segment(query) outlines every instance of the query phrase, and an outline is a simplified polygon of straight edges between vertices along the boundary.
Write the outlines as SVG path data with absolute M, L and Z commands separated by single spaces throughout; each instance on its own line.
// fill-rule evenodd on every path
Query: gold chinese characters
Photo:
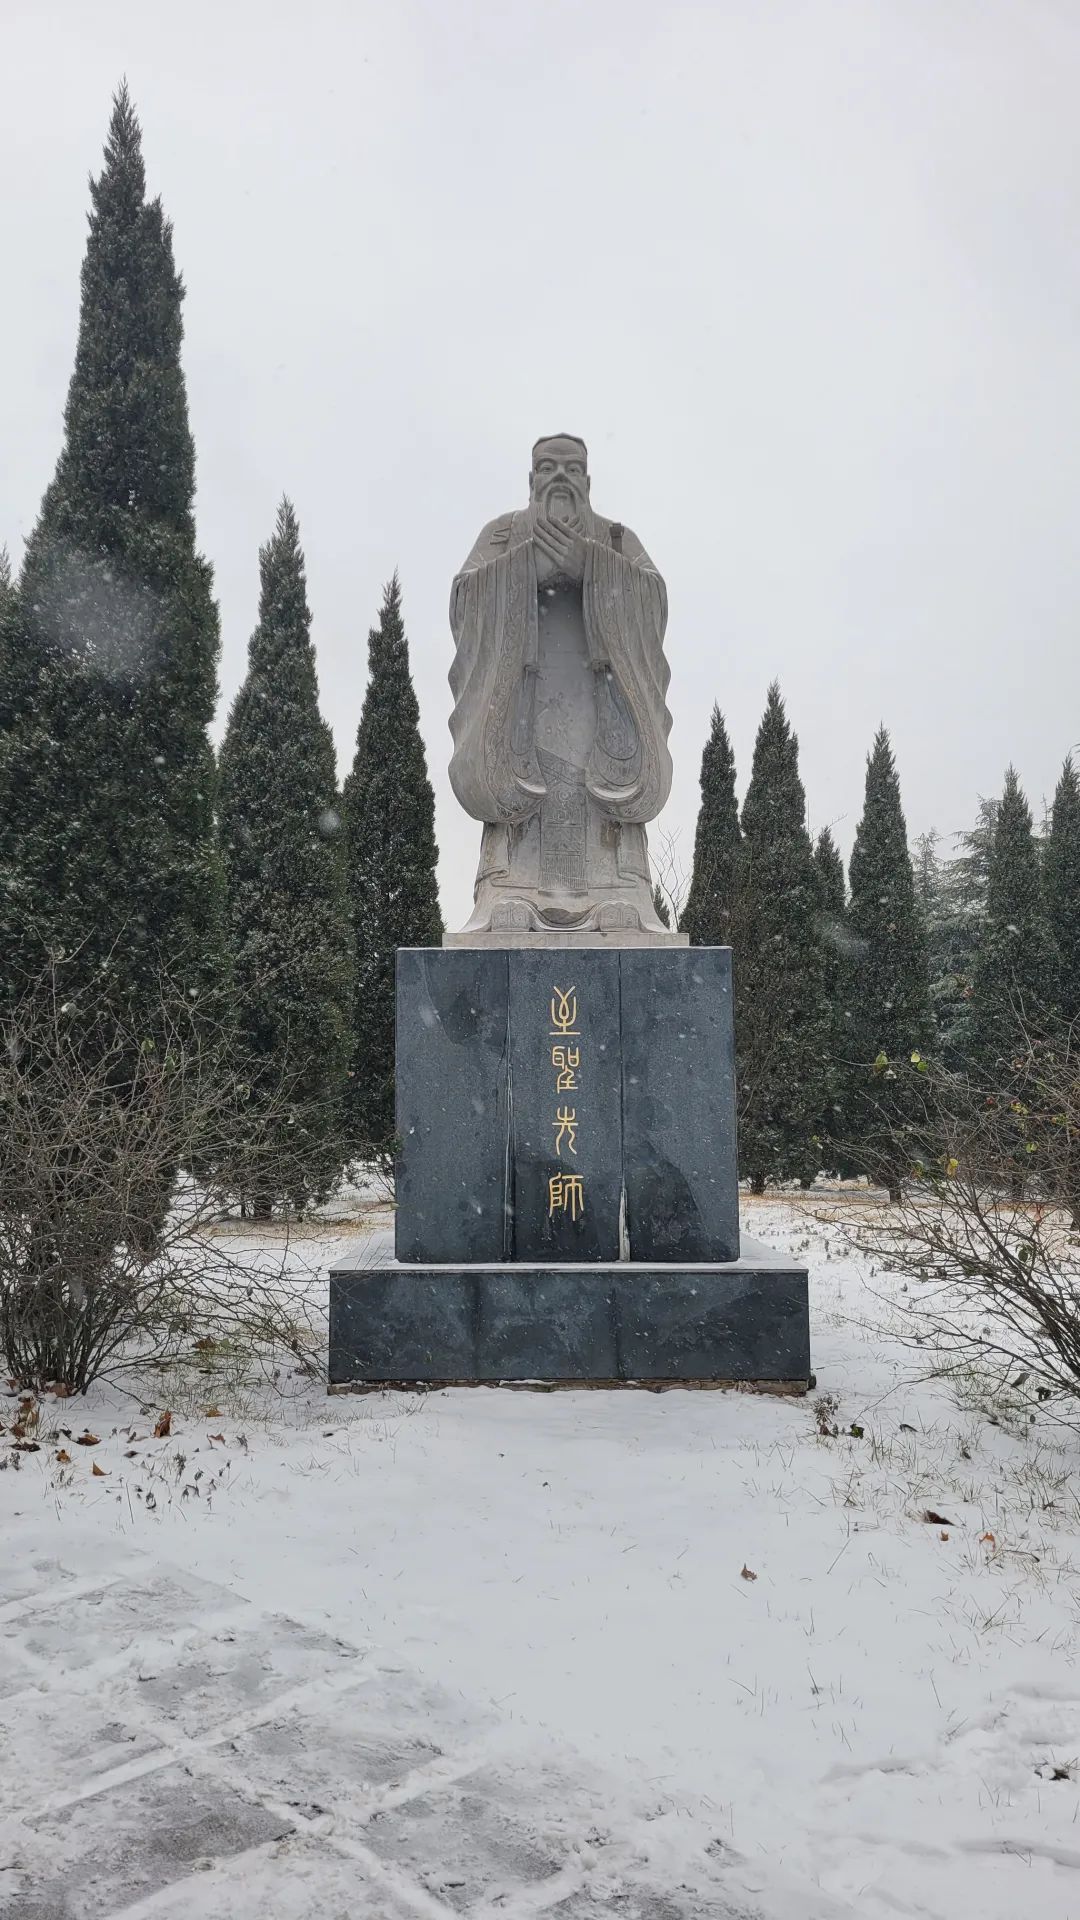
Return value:
M 580 1049 L 571 1047 L 553 1046 L 551 1050 L 551 1065 L 557 1069 L 556 1093 L 575 1091 L 578 1086 L 576 1071 L 580 1064 Z
M 549 1218 L 557 1212 L 569 1212 L 571 1219 L 575 1221 L 584 1210 L 583 1178 L 580 1174 L 559 1173 L 552 1175 L 549 1179 Z
M 550 1041 L 550 1062 L 555 1074 L 555 1094 L 562 1095 L 579 1090 L 580 1046 L 569 1045 L 570 1039 L 580 1039 L 577 993 L 575 987 L 565 990 L 555 987 L 550 1000 Z M 584 1211 L 584 1188 L 582 1175 L 559 1171 L 550 1176 L 548 1217 L 552 1218 L 556 1212 L 568 1213 L 575 1222 Z M 555 1155 L 562 1160 L 564 1145 L 567 1153 L 577 1157 L 578 1107 L 557 1103 L 553 1122 Z
M 576 1024 L 578 1013 L 576 989 L 572 988 L 566 991 L 556 988 L 551 999 L 550 1006 L 552 1033 L 558 1035 L 573 1034 L 576 1038 L 578 1031 Z

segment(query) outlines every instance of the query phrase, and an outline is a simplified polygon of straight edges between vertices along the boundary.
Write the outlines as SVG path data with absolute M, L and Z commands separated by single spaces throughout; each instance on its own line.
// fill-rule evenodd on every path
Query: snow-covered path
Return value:
M 226 1601 L 286 1615 L 302 1631 L 361 1651 L 365 1677 L 401 1690 L 383 1704 L 383 1736 L 469 1754 L 482 1783 L 461 1820 L 488 1866 L 454 1864 L 439 1806 L 395 1775 L 378 1790 L 401 1798 L 401 1847 L 368 1912 L 440 1911 L 640 1915 L 719 1914 L 720 1900 L 771 1920 L 916 1915 L 1006 1920 L 1029 1907 L 1046 1920 L 1080 1920 L 1077 1441 L 1042 1423 L 1017 1437 L 958 1407 L 945 1384 L 914 1380 L 915 1358 L 877 1326 L 882 1312 L 832 1227 L 788 1203 L 758 1206 L 749 1230 L 810 1258 L 817 1393 L 835 1395 L 837 1436 L 819 1434 L 813 1402 L 724 1393 L 537 1393 L 482 1390 L 328 1399 L 317 1392 L 207 1420 L 180 1413 L 162 1442 L 114 1391 L 54 1415 L 77 1431 L 88 1417 L 101 1442 L 61 1468 L 48 1446 L 0 1477 L 0 1513 L 13 1574 L 44 1559 L 67 1570 L 48 1608 L 14 1598 L 0 1612 L 0 1646 L 16 1664 L 0 1731 L 42 1763 L 32 1781 L 18 1772 L 9 1812 L 28 1813 L 31 1797 L 84 1790 L 83 1750 L 96 1722 L 125 1724 L 131 1667 L 171 1660 L 204 1611 L 193 1601 L 180 1625 L 148 1602 L 95 1645 L 93 1608 L 76 1605 L 76 1585 L 212 1583 L 207 1618 Z M 487 1800 L 539 1834 L 557 1868 L 519 1890 L 499 1881 L 476 1806 Z M 263 1914 L 289 1914 L 281 1861 L 330 1843 L 306 1827 L 300 1838 L 258 1840 Z M 344 1837 L 360 1848 L 373 1803 L 349 1750 L 330 1750 L 328 1770 L 354 1798 Z M 240 1868 L 185 1882 L 187 1918 L 216 1914 Z M 61 1710 L 53 1743 L 33 1728 L 43 1679 Z M 283 1803 L 245 1775 L 239 1798 L 268 1817 Z M 12 1849 L 31 1829 L 1 1828 L 0 1906 Z M 47 1617 L 55 1624 L 44 1655 L 27 1644 Z M 324 1805 L 302 1769 L 295 1799 Z M 298 1761 L 286 1742 L 276 1792 Z M 331 1883 L 318 1912 L 337 1912 Z M 172 1914 L 161 1893 L 144 1910 Z

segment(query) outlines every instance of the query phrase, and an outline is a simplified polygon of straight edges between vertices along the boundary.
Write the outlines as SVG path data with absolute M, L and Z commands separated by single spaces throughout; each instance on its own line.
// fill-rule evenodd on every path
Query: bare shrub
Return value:
M 678 931 L 689 893 L 690 881 L 679 855 L 677 833 L 661 830 L 655 840 L 651 856 L 651 862 L 655 888 L 667 907 L 671 928 Z
M 1075 1026 L 1051 1036 L 1030 1035 L 989 1087 L 921 1061 L 910 1070 L 910 1117 L 884 1147 L 891 1166 L 903 1155 L 910 1173 L 894 1206 L 850 1222 L 847 1232 L 863 1252 L 919 1284 L 908 1297 L 916 1341 L 930 1346 L 960 1372 L 976 1365 L 995 1373 L 1002 1388 L 1028 1385 L 1034 1398 L 1080 1397 L 1080 1034 Z
M 301 1365 L 316 1365 L 297 1315 L 304 1303 L 286 1281 L 287 1244 L 274 1248 L 269 1261 L 233 1251 L 214 1228 L 259 1163 L 260 1143 L 248 1110 L 247 1089 L 230 1067 L 228 1041 L 208 1029 L 184 995 L 163 985 L 152 1020 L 125 1018 L 92 994 L 67 999 L 55 969 L 38 982 L 0 1029 L 0 1346 L 9 1375 L 29 1389 L 55 1385 L 80 1393 L 101 1373 L 170 1356 L 195 1336 L 217 1341 L 240 1333 L 255 1347 L 285 1346 Z M 266 1146 L 266 1173 L 273 1178 L 272 1147 Z

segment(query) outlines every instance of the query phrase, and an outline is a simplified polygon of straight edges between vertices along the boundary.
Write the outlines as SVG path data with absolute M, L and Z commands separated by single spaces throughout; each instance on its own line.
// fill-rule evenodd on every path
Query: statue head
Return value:
M 551 518 L 561 520 L 583 520 L 588 510 L 590 482 L 587 470 L 587 451 L 584 441 L 574 436 L 562 434 L 539 439 L 533 447 L 529 486 L 530 502 L 545 509 Z

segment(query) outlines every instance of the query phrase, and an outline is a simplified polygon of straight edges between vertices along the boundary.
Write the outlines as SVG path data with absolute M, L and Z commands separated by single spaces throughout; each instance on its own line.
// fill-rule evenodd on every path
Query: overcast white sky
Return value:
M 531 441 L 561 429 L 589 440 L 595 505 L 636 529 L 669 582 L 675 784 L 665 819 L 689 865 L 701 750 L 714 697 L 729 719 L 743 789 L 768 680 L 778 675 L 799 735 L 812 829 L 833 821 L 846 852 L 860 811 L 865 754 L 880 719 L 891 728 L 911 831 L 961 828 L 1013 758 L 1036 804 L 1080 729 L 1080 0 L 249 0 L 0 0 L 0 260 L 0 533 L 17 559 L 56 459 L 73 354 L 90 170 L 98 170 L 113 88 L 126 72 L 143 124 L 149 185 L 163 196 L 187 286 L 185 363 L 198 457 L 199 538 L 215 569 L 223 623 L 222 711 L 241 680 L 257 600 L 257 556 L 283 489 L 295 499 L 306 547 L 323 704 L 347 767 L 366 682 L 366 637 L 386 577 L 398 565 L 438 815 L 444 909 L 451 925 L 466 917 L 480 830 L 458 810 L 448 788 L 448 584 L 484 520 L 523 502 Z

